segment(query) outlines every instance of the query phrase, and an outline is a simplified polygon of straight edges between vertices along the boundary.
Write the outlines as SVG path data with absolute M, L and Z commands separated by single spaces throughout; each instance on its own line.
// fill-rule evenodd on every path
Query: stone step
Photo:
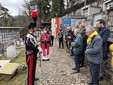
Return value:
M 19 64 L 17 63 L 7 63 L 7 64 L 3 66 L 0 70 L 0 74 L 3 74 L 12 75 L 17 71 Z

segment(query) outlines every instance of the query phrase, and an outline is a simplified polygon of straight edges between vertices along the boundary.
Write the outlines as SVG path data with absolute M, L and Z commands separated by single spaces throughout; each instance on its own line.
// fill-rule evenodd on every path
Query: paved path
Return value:
M 69 52 L 68 54 L 65 49 L 58 49 L 58 46 L 53 46 L 55 47 L 51 47 L 50 60 L 51 61 L 43 61 L 42 64 L 42 71 L 41 73 L 41 68 L 39 66 L 39 62 L 38 60 L 37 66 L 37 70 L 36 77 L 37 75 L 40 79 L 40 80 L 35 82 L 36 84 L 37 85 L 87 85 L 86 83 L 88 79 L 86 75 L 87 75 L 87 73 L 84 68 L 85 67 L 81 68 L 81 73 L 75 74 L 70 74 L 74 71 L 70 70 L 74 67 L 74 62 L 70 55 L 69 56 Z

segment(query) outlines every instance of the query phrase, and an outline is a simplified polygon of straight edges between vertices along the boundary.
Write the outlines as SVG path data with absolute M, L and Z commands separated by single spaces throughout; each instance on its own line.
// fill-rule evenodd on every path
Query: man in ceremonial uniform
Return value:
M 34 23 L 32 23 L 27 27 L 29 28 L 29 32 L 27 33 L 25 41 L 26 55 L 26 63 L 28 67 L 28 72 L 27 85 L 34 85 L 34 80 L 37 80 L 39 78 L 35 78 L 36 63 L 37 57 L 37 53 L 40 52 L 41 52 L 41 48 L 37 46 L 39 45 L 36 44 L 36 40 L 35 37 L 33 33 L 35 32 L 36 28 Z

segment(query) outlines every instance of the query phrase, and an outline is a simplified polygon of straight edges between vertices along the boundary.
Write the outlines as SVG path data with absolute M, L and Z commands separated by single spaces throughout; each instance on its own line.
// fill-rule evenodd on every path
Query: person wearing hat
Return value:
M 32 23 L 27 27 L 29 28 L 28 32 L 26 36 L 25 42 L 26 56 L 26 63 L 28 67 L 28 72 L 27 85 L 34 85 L 34 80 L 37 80 L 39 78 L 35 78 L 36 65 L 37 55 L 38 52 L 41 52 L 41 48 L 39 47 L 38 46 L 36 42 L 36 39 L 33 33 L 36 31 L 36 28 L 34 23 Z
M 100 64 L 101 64 L 103 59 L 102 54 L 103 56 L 102 51 L 102 40 L 101 36 L 96 32 L 98 31 L 94 31 L 96 30 L 91 26 L 90 26 L 86 28 L 86 35 L 88 36 L 87 43 L 87 47 L 85 53 L 90 65 L 91 80 L 88 82 L 87 81 L 88 85 L 99 85 L 99 78 L 100 68 Z

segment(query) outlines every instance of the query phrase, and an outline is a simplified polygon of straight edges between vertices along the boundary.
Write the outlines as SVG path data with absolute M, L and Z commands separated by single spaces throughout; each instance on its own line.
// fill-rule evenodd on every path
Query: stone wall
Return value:
M 4 54 L 4 46 L 1 42 L 0 45 L 0 54 Z

